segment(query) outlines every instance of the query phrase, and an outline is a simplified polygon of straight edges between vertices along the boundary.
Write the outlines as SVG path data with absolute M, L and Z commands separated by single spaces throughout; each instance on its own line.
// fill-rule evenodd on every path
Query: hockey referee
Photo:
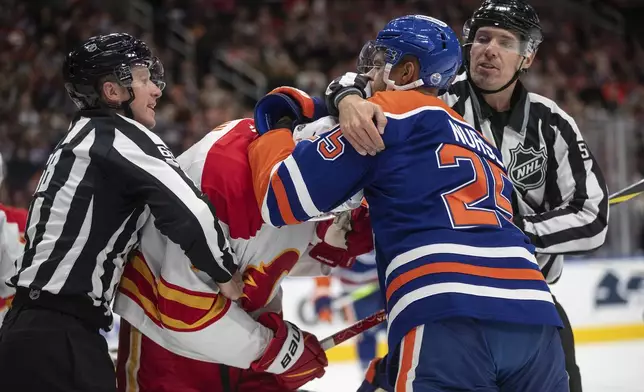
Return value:
M 607 187 L 601 171 L 573 119 L 551 100 L 526 90 L 519 78 L 533 63 L 542 35 L 539 19 L 533 7 L 521 0 L 486 0 L 464 25 L 464 70 L 441 98 L 492 141 L 501 152 L 511 180 L 515 187 L 514 200 L 515 224 L 522 229 L 535 245 L 539 264 L 548 283 L 555 283 L 561 275 L 564 254 L 592 251 L 604 244 L 608 221 L 608 200 Z M 332 82 L 327 91 L 327 103 L 331 112 L 340 113 L 340 124 L 346 139 L 362 154 L 373 154 L 385 147 L 372 120 L 384 118 L 376 106 L 359 98 L 365 96 L 369 78 L 349 72 Z M 565 310 L 554 300 L 565 326 L 561 333 L 566 359 L 566 369 L 570 378 L 570 392 L 582 391 L 580 372 L 576 362 L 572 329 Z M 389 59 L 386 52 L 380 61 L 374 57 L 373 67 L 385 67 Z M 372 56 L 379 51 L 366 45 L 360 56 Z
M 208 201 L 179 167 L 173 156 L 161 139 L 149 130 L 155 125 L 155 106 L 164 86 L 162 65 L 145 43 L 127 34 L 116 33 L 91 38 L 66 56 L 63 73 L 68 94 L 79 108 L 66 134 L 51 154 L 30 204 L 24 254 L 16 261 L 17 273 L 7 282 L 18 290 L 0 331 L 0 371 L 4 376 L 1 391 L 116 391 L 116 378 L 105 340 L 98 330 L 109 330 L 113 321 L 110 305 L 128 253 L 137 242 L 139 231 L 151 214 L 160 231 L 182 247 L 195 267 L 207 273 L 234 299 L 236 295 L 231 278 L 236 269 L 236 261 L 212 208 Z

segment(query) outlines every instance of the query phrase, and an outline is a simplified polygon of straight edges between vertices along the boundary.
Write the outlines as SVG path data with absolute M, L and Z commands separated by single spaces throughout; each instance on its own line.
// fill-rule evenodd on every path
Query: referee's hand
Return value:
M 381 136 L 384 132 L 387 121 L 382 109 L 379 105 L 373 103 L 363 99 L 357 95 L 349 95 L 341 99 L 338 105 L 340 127 L 345 138 L 361 156 L 368 154 L 373 156 L 385 149 L 385 145 Z
M 219 287 L 221 295 L 222 294 L 233 301 L 238 299 L 242 296 L 243 292 L 244 283 L 240 273 L 237 270 L 233 275 L 231 280 L 227 282 L 223 283 L 217 283 Z

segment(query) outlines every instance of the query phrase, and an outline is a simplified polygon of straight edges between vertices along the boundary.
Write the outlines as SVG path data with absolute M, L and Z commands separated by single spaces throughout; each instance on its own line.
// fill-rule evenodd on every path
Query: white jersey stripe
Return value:
M 305 182 L 297 164 L 293 156 L 292 155 L 283 161 L 283 162 L 288 171 L 290 177 L 293 183 L 300 202 L 304 211 L 308 216 L 313 217 L 321 215 L 322 213 L 315 205 L 311 197 Z
M 543 301 L 553 303 L 552 294 L 547 291 L 534 290 L 530 289 L 506 289 L 452 282 L 450 283 L 439 283 L 425 286 L 409 292 L 402 296 L 390 309 L 388 316 L 388 330 L 394 322 L 397 317 L 410 305 L 419 300 L 436 295 L 450 293 L 465 294 L 483 297 L 487 297 L 514 300 Z
M 386 272 L 386 279 L 398 268 L 416 259 L 427 256 L 437 254 L 453 254 L 476 257 L 487 258 L 520 258 L 525 259 L 537 266 L 536 258 L 526 249 L 521 247 L 497 247 L 493 248 L 477 247 L 452 243 L 443 243 L 441 244 L 435 244 L 427 245 L 412 249 L 395 257 L 387 267 Z
M 93 196 L 92 196 L 78 236 L 74 239 L 74 243 L 57 267 L 49 282 L 42 289 L 57 294 L 61 290 L 81 252 L 87 243 L 90 233 L 90 228 L 92 224 L 93 206 Z M 65 187 L 55 195 L 61 204 L 70 207 L 80 185 L 86 175 L 89 164 L 89 160 L 80 159 L 83 153 L 91 148 L 95 140 L 95 131 L 92 131 L 83 139 L 81 143 L 72 150 L 76 158 L 71 170 L 79 175 L 77 176 L 70 176 Z

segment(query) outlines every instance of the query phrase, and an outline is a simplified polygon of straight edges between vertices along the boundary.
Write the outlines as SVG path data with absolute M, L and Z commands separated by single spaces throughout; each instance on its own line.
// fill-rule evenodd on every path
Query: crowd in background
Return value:
M 164 63 L 168 84 L 157 110 L 158 125 L 155 129 L 177 154 L 183 151 L 216 125 L 230 119 L 252 115 L 253 98 L 236 92 L 233 85 L 213 71 L 212 62 L 221 58 L 231 65 L 240 62 L 264 75 L 267 89 L 282 85 L 294 85 L 315 95 L 321 95 L 330 80 L 355 67 L 356 57 L 363 43 L 368 40 L 393 17 L 413 13 L 430 15 L 445 21 L 459 33 L 464 22 L 481 0 L 432 1 L 396 0 L 147 0 L 153 11 L 152 28 L 144 31 L 140 22 L 129 17 L 130 1 L 62 0 L 7 1 L 0 2 L 0 149 L 5 161 L 5 184 L 0 200 L 19 206 L 28 206 L 35 183 L 52 148 L 66 130 L 75 107 L 67 97 L 62 83 L 61 66 L 65 54 L 79 42 L 95 34 L 125 30 L 147 41 Z M 644 52 L 640 43 L 630 37 L 600 28 L 557 7 L 541 6 L 536 4 L 546 37 L 538 52 L 538 59 L 523 80 L 528 89 L 554 99 L 579 122 L 584 134 L 604 130 L 584 130 L 585 120 L 616 114 L 644 124 Z M 168 28 L 171 24 L 184 26 L 194 45 L 194 54 L 187 57 L 172 48 Z M 636 154 L 644 151 L 632 146 Z M 644 171 L 644 159 L 639 170 Z

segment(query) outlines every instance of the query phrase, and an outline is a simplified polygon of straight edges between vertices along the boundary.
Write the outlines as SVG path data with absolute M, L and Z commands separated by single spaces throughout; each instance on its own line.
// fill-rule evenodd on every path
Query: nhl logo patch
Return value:
M 544 184 L 546 176 L 546 161 L 547 157 L 545 147 L 537 151 L 532 146 L 528 149 L 521 145 L 517 145 L 517 147 L 510 150 L 511 160 L 508 166 L 508 173 L 510 178 L 514 185 L 526 191 L 536 189 Z

